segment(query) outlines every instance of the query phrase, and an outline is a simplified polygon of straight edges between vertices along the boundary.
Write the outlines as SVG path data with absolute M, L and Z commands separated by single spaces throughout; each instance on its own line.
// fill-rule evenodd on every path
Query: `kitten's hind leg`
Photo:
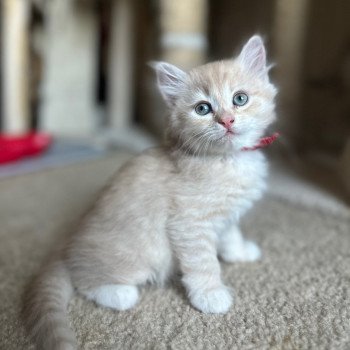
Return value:
M 139 298 L 139 293 L 137 287 L 132 285 L 114 284 L 104 285 L 83 293 L 87 298 L 94 301 L 98 304 L 107 307 L 118 310 L 126 310 L 134 307 L 137 302 Z
M 259 247 L 254 242 L 244 239 L 240 230 L 237 226 L 232 226 L 229 230 L 222 233 L 219 237 L 218 252 L 221 259 L 226 262 L 250 262 L 255 261 L 261 258 L 261 251 Z

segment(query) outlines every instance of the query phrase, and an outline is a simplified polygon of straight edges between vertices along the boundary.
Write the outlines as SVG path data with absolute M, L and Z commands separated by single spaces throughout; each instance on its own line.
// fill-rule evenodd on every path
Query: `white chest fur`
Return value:
M 213 220 L 229 219 L 236 220 L 249 209 L 254 201 L 260 198 L 265 187 L 265 178 L 267 174 L 267 164 L 263 155 L 260 151 L 246 151 L 232 157 L 224 159 L 211 159 L 204 162 L 190 163 L 181 171 L 179 188 L 176 192 L 179 205 L 190 205 L 188 209 L 196 212 L 197 216 Z M 191 183 L 191 186 L 182 186 L 186 183 Z

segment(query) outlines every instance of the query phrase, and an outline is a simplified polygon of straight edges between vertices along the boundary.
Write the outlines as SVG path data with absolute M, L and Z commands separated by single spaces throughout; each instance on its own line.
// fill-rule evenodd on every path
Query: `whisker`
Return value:
M 197 141 L 197 142 L 199 145 L 199 147 L 197 146 L 195 153 L 196 156 L 199 156 L 202 149 L 206 146 L 206 142 L 200 142 L 201 141 L 204 139 L 206 141 L 211 134 L 211 130 L 207 130 Z
M 202 138 L 206 136 L 207 132 L 206 130 L 202 131 L 199 132 L 192 136 L 181 145 L 180 148 L 184 148 L 188 150 L 186 151 L 189 151 L 194 147 L 192 146 L 199 142 Z M 199 137 L 199 138 L 196 137 L 200 136 Z
M 197 133 L 193 135 L 182 144 L 183 147 L 187 147 L 185 146 L 189 143 L 198 136 L 202 134 L 204 133 L 202 132 L 206 132 L 202 130 Z

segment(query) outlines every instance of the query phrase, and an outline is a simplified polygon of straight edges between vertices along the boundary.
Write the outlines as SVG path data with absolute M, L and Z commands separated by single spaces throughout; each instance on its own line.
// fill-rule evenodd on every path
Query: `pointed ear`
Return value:
M 241 62 L 247 70 L 263 79 L 267 79 L 268 68 L 266 66 L 266 51 L 261 37 L 257 35 L 252 36 L 243 48 L 239 56 Z
M 186 78 L 187 74 L 175 66 L 164 62 L 149 62 L 150 66 L 156 71 L 158 87 L 164 99 L 168 106 L 173 107 L 177 98 Z

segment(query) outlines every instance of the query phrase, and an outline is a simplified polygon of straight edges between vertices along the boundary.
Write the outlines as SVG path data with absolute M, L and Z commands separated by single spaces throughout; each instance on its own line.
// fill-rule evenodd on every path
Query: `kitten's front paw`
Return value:
M 254 242 L 245 240 L 242 245 L 237 245 L 230 247 L 226 247 L 220 254 L 221 258 L 226 262 L 252 262 L 260 259 L 262 254 L 260 248 Z
M 227 313 L 227 312 L 232 304 L 232 297 L 226 287 L 221 287 L 205 291 L 199 291 L 191 295 L 190 298 L 191 304 L 197 309 L 205 313 Z

